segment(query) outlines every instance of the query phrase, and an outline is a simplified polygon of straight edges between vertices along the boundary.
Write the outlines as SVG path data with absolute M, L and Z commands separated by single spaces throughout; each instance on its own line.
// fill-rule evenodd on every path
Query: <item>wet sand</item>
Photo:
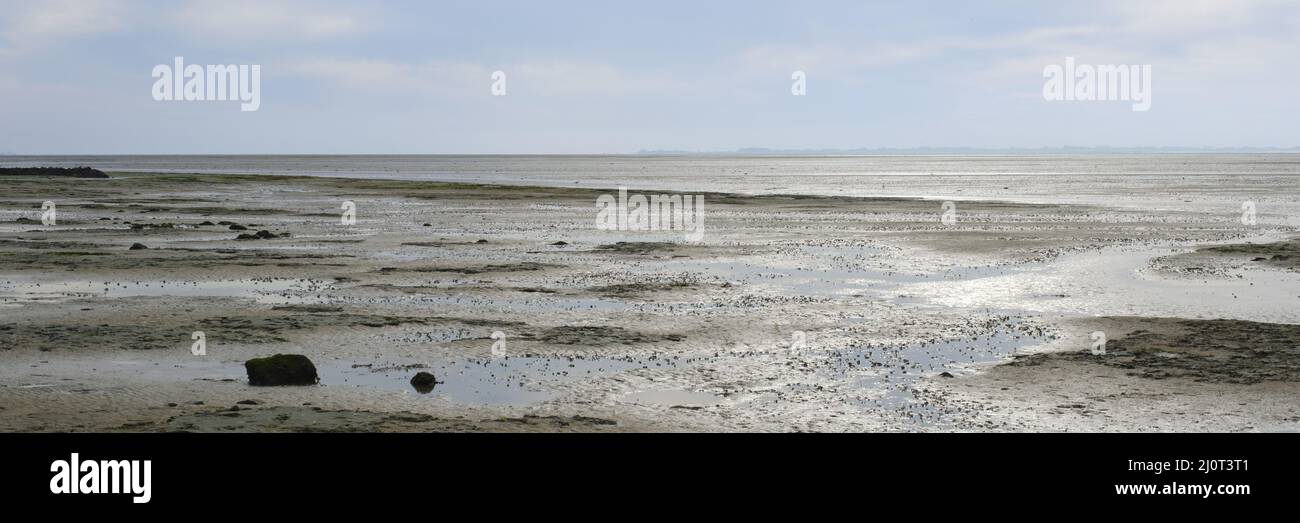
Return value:
M 609 190 L 280 176 L 111 173 L 111 180 L 6 177 L 0 203 L 0 430 L 13 431 L 1131 431 L 1288 431 L 1300 428 L 1296 398 L 1300 280 L 1294 260 L 1296 228 L 1283 216 L 1244 226 L 1233 202 L 1182 209 L 983 200 L 959 201 L 956 225 L 942 224 L 940 201 L 909 198 L 707 194 L 704 241 L 686 244 L 681 233 L 597 230 L 594 199 Z M 305 354 L 317 364 L 322 383 L 304 387 L 251 387 L 245 381 L 243 361 L 278 353 Z M 424 395 L 407 383 L 421 369 L 443 382 Z M 1103 357 L 1089 353 L 1091 331 L 1105 331 L 1110 349 Z M 43 201 L 57 203 L 57 225 L 40 223 Z M 356 202 L 356 225 L 340 223 L 344 201 Z M 190 353 L 195 331 L 204 332 L 206 356 Z

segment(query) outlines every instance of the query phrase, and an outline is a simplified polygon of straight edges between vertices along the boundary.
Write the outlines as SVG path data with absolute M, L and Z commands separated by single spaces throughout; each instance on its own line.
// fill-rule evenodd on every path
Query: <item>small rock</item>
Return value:
M 268 239 L 272 239 L 277 237 L 277 235 L 266 230 L 261 230 L 256 233 L 257 238 Z
M 556 246 L 563 246 L 568 245 L 568 243 L 564 241 L 559 241 L 552 243 L 549 245 Z
M 954 378 L 955 376 L 949 372 L 944 371 L 946 372 L 941 373 L 939 376 L 945 378 Z
M 439 383 L 434 375 L 428 372 L 422 371 L 414 375 L 414 377 L 410 380 L 410 384 L 420 393 L 427 393 L 433 390 L 434 386 Z
M 233 224 L 229 226 L 229 230 L 247 230 L 248 228 L 242 225 L 237 224 Z
M 258 400 L 251 399 L 247 399 L 236 402 L 236 404 L 241 405 L 260 405 L 262 402 Z
M 140 243 L 135 243 L 130 246 L 129 250 L 146 250 L 149 248 L 148 247 Z
M 475 242 L 476 243 L 481 244 L 485 244 L 489 242 L 485 239 L 480 239 Z

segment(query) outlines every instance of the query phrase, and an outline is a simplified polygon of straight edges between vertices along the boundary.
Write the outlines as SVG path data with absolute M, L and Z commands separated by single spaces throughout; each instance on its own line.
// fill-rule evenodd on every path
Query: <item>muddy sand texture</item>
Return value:
M 705 242 L 684 244 L 680 232 L 601 231 L 593 227 L 596 190 L 333 178 L 115 173 L 102 181 L 8 176 L 0 206 L 0 430 L 396 431 L 667 430 L 744 431 L 1159 430 L 1284 430 L 1295 425 L 1295 366 L 1291 324 L 1088 316 L 1060 311 L 991 311 L 984 307 L 934 306 L 916 287 L 948 280 L 1051 269 L 1059 259 L 1105 250 L 1184 246 L 1191 255 L 1226 259 L 1242 278 L 1288 270 L 1295 240 L 1258 241 L 1262 233 L 1291 238 L 1294 229 L 1247 229 L 1227 210 L 1222 216 L 1071 205 L 962 201 L 958 226 L 942 226 L 938 202 L 924 199 L 708 194 Z M 319 386 L 260 388 L 246 384 L 242 362 L 279 353 L 305 355 L 323 369 Z M 1103 321 L 1112 335 L 1107 359 L 1098 361 L 1070 341 L 1096 324 Z M 429 369 L 442 382 L 425 395 L 409 389 L 415 369 Z M 357 203 L 357 225 L 341 226 L 338 211 L 345 200 Z M 59 225 L 40 224 L 41 202 L 58 203 Z M 206 332 L 208 356 L 190 355 L 193 331 Z M 390 388 L 362 384 L 390 378 L 377 369 L 393 369 Z M 1165 266 L 1178 266 L 1189 253 L 1164 257 Z M 492 357 L 497 341 L 504 343 L 506 359 Z M 237 238 L 268 230 L 257 242 Z M 1057 351 L 1024 357 L 1038 347 Z
M 1197 320 L 1170 318 L 1101 318 L 1126 334 L 1120 338 L 1106 341 L 1104 354 L 1093 354 L 1091 350 L 1085 351 L 1037 354 L 1016 358 L 1009 366 L 1035 366 L 1054 360 L 1080 364 L 1100 365 L 1126 370 L 1129 375 L 1150 379 L 1180 378 L 1210 383 L 1251 384 L 1266 382 L 1300 383 L 1300 325 L 1262 323 L 1236 320 Z

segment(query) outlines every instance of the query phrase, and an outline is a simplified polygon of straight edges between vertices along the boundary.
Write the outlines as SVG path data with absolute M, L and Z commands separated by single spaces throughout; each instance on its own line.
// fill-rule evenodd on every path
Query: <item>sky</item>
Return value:
M 614 154 L 653 150 L 724 151 L 746 148 L 811 149 L 910 147 L 1295 147 L 1300 138 L 1300 0 L 932 1 L 495 1 L 172 0 L 0 0 L 0 154 Z M 154 100 L 154 66 L 171 64 L 178 55 L 189 65 L 260 65 L 260 108 L 241 112 L 239 102 Z M 1070 57 L 1077 64 L 1151 66 L 1150 110 L 1134 111 L 1130 102 L 1045 100 L 1044 69 Z M 804 72 L 805 95 L 792 94 L 794 71 Z M 505 96 L 493 95 L 495 71 L 505 73 Z

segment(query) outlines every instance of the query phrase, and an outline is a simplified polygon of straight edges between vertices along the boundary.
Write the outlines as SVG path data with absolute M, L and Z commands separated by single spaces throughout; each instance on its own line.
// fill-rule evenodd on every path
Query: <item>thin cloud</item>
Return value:
M 490 71 L 484 67 L 473 64 L 449 62 L 432 62 L 416 64 L 360 59 L 314 59 L 291 66 L 291 71 L 300 75 L 322 79 L 334 84 L 349 88 L 372 91 L 423 91 L 433 94 L 468 94 L 474 85 L 486 86 Z
M 4 42 L 0 50 L 0 56 L 17 56 L 28 50 L 40 48 L 64 40 L 88 37 L 123 30 L 126 26 L 126 5 L 116 0 L 43 0 L 6 7 L 0 17 L 0 42 Z
M 409 63 L 356 59 L 318 59 L 302 62 L 292 67 L 292 71 L 301 75 L 320 78 L 348 88 L 375 91 L 415 91 L 432 94 L 481 95 L 490 93 L 491 74 L 498 69 L 506 73 L 508 90 L 511 95 L 559 97 L 574 96 L 623 96 L 665 93 L 684 90 L 687 86 L 670 74 L 657 72 L 630 72 L 612 65 L 558 60 L 528 62 L 490 67 L 485 64 L 449 61 L 433 61 L 422 63 Z
M 1087 37 L 1101 33 L 1103 29 L 1093 26 L 1040 27 L 1010 34 L 958 39 L 949 38 L 902 42 L 874 42 L 856 46 L 828 45 L 801 46 L 797 45 L 761 46 L 748 49 L 741 53 L 741 62 L 751 68 L 769 70 L 807 69 L 828 72 L 847 72 L 887 68 L 940 58 L 952 52 L 975 50 L 985 51 L 1027 49 L 1053 42 Z
M 314 39 L 334 37 L 363 33 L 369 26 L 366 14 L 349 7 L 341 7 L 325 2 L 307 2 L 292 0 L 228 0 L 223 2 L 191 1 L 173 14 L 170 19 L 186 32 L 204 38 L 253 40 Z
M 1295 0 L 1146 0 L 1138 2 L 1115 0 L 1102 6 L 1121 19 L 1127 31 L 1155 36 L 1184 35 L 1239 29 L 1269 21 L 1279 8 L 1295 8 Z

